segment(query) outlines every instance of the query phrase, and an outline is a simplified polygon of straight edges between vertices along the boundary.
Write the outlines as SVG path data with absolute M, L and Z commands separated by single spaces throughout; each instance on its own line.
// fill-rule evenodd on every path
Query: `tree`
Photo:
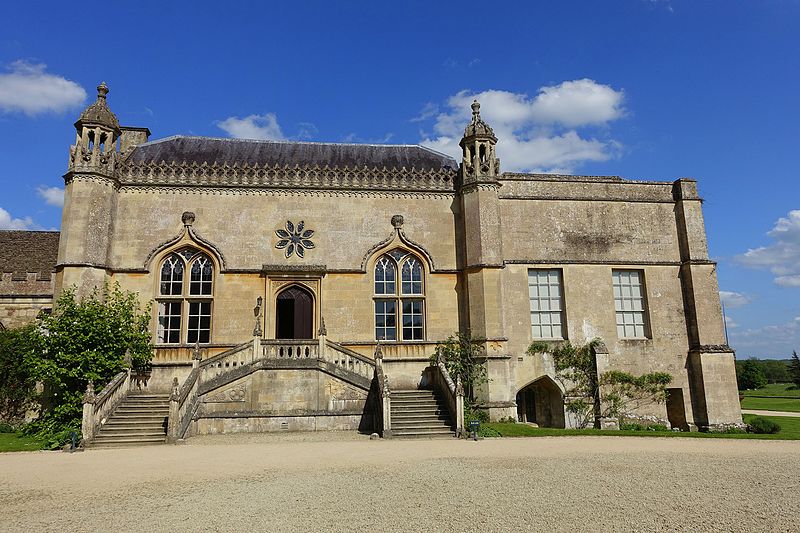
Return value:
M 749 358 L 737 366 L 737 380 L 739 390 L 759 389 L 765 387 L 767 383 L 767 379 L 761 366 L 756 358 Z
M 481 344 L 485 339 L 473 338 L 470 334 L 459 333 L 450 336 L 442 343 L 437 344 L 434 354 L 431 358 L 431 363 L 435 364 L 441 359 L 444 363 L 450 376 L 455 380 L 457 376 L 460 377 L 466 401 L 465 408 L 465 418 L 469 418 L 477 409 L 475 397 L 475 389 L 479 386 L 488 382 L 488 377 L 483 350 Z
M 441 358 L 452 378 L 460 377 L 466 396 L 471 399 L 474 395 L 474 388 L 489 381 L 488 378 L 481 345 L 483 339 L 473 338 L 469 334 L 459 333 L 450 336 L 442 343 L 437 344 L 434 354 L 431 359 L 435 364 Z
M 0 329 L 0 421 L 5 421 L 13 424 L 19 422 L 24 418 L 26 411 L 35 405 L 34 399 L 35 393 L 34 389 L 35 381 L 32 377 L 30 371 L 24 363 L 25 354 L 30 351 L 35 342 L 37 331 L 34 324 L 16 329 Z
M 553 359 L 556 377 L 564 386 L 565 394 L 565 409 L 575 417 L 577 427 L 586 428 L 596 417 L 620 419 L 635 410 L 650 404 L 665 402 L 667 397 L 666 387 L 672 380 L 671 375 L 663 372 L 655 372 L 638 376 L 623 371 L 613 370 L 598 375 L 594 351 L 603 342 L 599 339 L 594 339 L 583 345 L 573 345 L 568 340 L 556 345 L 540 342 L 533 342 L 528 349 L 528 354 L 550 353 Z
M 773 360 L 767 359 L 765 360 L 760 360 L 759 362 L 763 370 L 768 383 L 787 383 L 792 381 L 789 370 L 789 366 L 785 360 Z
M 26 363 L 34 378 L 45 383 L 41 415 L 27 430 L 57 446 L 67 440 L 71 431 L 80 432 L 83 394 L 89 381 L 93 381 L 98 392 L 118 373 L 124 369 L 126 352 L 130 355 L 132 366 L 147 364 L 152 358 L 149 327 L 150 314 L 148 309 L 142 312 L 135 293 L 121 291 L 116 283 L 111 289 L 108 285 L 94 291 L 90 296 L 79 301 L 76 297 L 74 289 L 66 289 L 57 300 L 53 314 L 41 318 L 34 345 L 26 354 Z
M 800 358 L 798 358 L 797 352 L 793 350 L 790 365 L 790 371 L 789 371 L 792 381 L 795 385 L 795 387 L 800 388 Z

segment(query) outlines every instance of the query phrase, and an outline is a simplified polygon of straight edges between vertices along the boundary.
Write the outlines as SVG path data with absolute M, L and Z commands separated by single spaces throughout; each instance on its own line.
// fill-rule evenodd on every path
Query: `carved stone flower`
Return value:
M 276 234 L 280 239 L 276 245 L 276 249 L 285 249 L 285 257 L 288 258 L 295 252 L 300 259 L 304 257 L 305 250 L 315 248 L 314 243 L 309 239 L 314 235 L 314 230 L 304 229 L 304 221 L 300 221 L 296 226 L 290 221 L 286 221 L 286 230 L 282 229 L 276 230 Z

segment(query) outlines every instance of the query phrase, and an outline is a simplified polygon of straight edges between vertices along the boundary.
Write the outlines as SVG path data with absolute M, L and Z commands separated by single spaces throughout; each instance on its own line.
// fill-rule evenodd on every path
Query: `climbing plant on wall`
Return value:
M 556 376 L 564 388 L 565 408 L 568 413 L 572 414 L 578 427 L 584 428 L 594 421 L 596 417 L 622 419 L 625 415 L 649 404 L 665 402 L 667 397 L 666 387 L 672 380 L 672 375 L 662 372 L 654 372 L 638 376 L 623 371 L 613 370 L 598 374 L 594 351 L 603 341 L 599 339 L 594 339 L 582 345 L 575 345 L 567 341 L 557 343 L 533 342 L 526 351 L 531 355 L 549 353 L 553 360 Z

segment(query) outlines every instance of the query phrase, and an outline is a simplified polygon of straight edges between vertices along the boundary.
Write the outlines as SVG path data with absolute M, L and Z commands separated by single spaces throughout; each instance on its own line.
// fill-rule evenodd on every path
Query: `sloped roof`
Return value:
M 418 145 L 385 145 L 273 141 L 175 136 L 142 144 L 133 149 L 128 161 L 133 163 L 160 162 L 224 164 L 286 166 L 326 166 L 338 168 L 368 167 L 428 170 L 457 169 L 458 165 L 452 157 Z
M 12 273 L 16 274 L 33 273 L 48 273 L 54 271 L 56 267 L 60 232 L 54 231 L 38 231 L 0 230 L 0 273 Z

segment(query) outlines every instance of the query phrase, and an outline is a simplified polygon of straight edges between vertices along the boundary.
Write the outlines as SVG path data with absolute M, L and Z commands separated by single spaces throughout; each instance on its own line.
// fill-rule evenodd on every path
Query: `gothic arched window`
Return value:
M 375 263 L 374 280 L 375 335 L 377 340 L 404 341 L 424 340 L 424 269 L 422 263 L 417 257 L 405 250 L 395 249 L 380 257 Z M 400 279 L 397 284 L 398 272 Z
M 157 298 L 158 308 L 157 342 L 167 344 L 179 344 L 183 342 L 189 344 L 200 343 L 205 344 L 210 343 L 213 296 L 213 263 L 209 257 L 195 248 L 187 247 L 166 256 L 161 265 Z

